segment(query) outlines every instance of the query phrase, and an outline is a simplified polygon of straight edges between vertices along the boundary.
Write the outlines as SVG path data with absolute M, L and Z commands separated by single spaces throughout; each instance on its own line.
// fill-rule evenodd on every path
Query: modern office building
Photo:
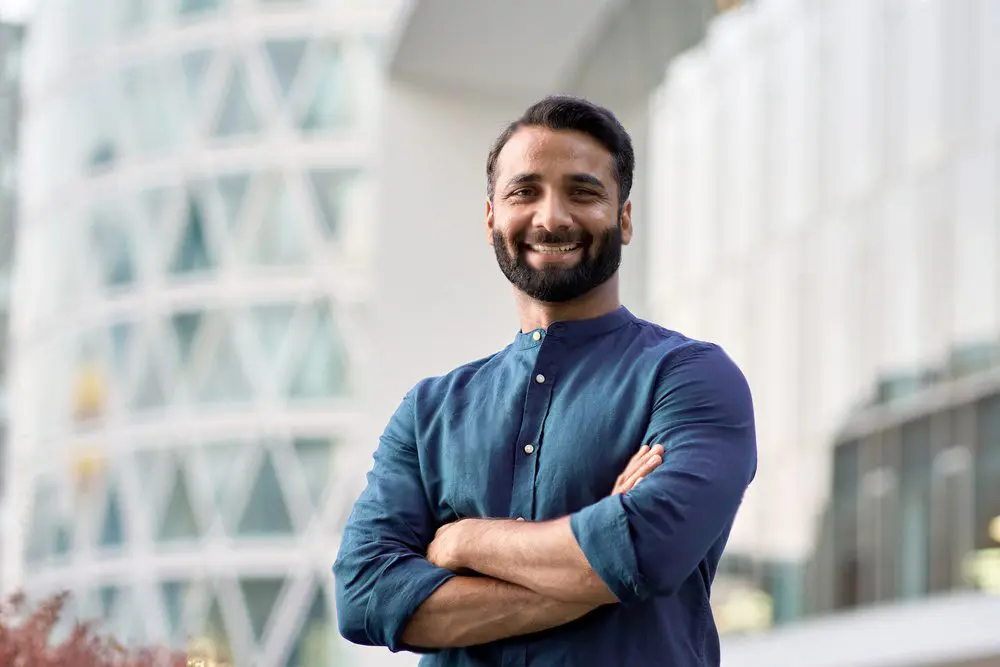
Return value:
M 6 468 L 9 414 L 7 380 L 8 336 L 10 317 L 11 274 L 17 210 L 17 178 L 18 127 L 20 116 L 20 56 L 24 33 L 23 26 L 0 22 L 0 516 L 7 509 L 3 499 L 3 472 Z M 4 540 L 0 535 L 0 560 Z
M 883 530 L 898 529 L 910 557 L 892 565 L 896 570 L 850 573 L 852 559 L 864 558 L 868 542 L 839 542 L 840 575 L 861 577 L 849 597 L 856 605 L 823 603 L 810 588 L 818 574 L 803 564 L 828 550 L 817 538 L 839 488 L 851 480 L 838 465 L 853 447 L 839 443 L 863 407 L 909 393 L 930 377 L 986 368 L 1000 337 L 1000 96 L 993 81 L 1000 54 L 994 35 L 1000 24 L 1000 4 L 987 1 L 858 2 L 762 0 L 714 20 L 705 42 L 673 61 L 653 102 L 650 145 L 654 262 L 647 262 L 649 308 L 653 318 L 695 336 L 720 342 L 743 367 L 755 392 L 761 467 L 743 509 L 713 599 L 721 626 L 745 632 L 798 621 L 805 615 L 829 615 L 756 638 L 734 638 L 726 642 L 727 665 L 875 665 L 941 664 L 1000 642 L 1000 633 L 971 619 L 999 617 L 998 601 L 978 592 L 938 596 L 923 581 L 922 520 L 909 509 L 880 519 Z M 928 451 L 962 445 L 986 453 L 997 444 L 986 402 L 966 422 L 986 419 L 978 435 L 905 427 L 891 429 L 898 465 L 927 465 Z M 1000 472 L 977 463 L 978 489 L 1000 489 Z M 981 511 L 967 528 L 985 539 L 990 519 Z M 933 620 L 942 616 L 969 620 L 959 631 Z M 878 487 L 892 477 L 874 475 L 866 483 Z M 969 550 L 960 540 L 937 549 Z M 859 521 L 874 517 L 870 508 L 858 511 Z M 940 463 L 963 458 L 956 449 Z
M 367 368 L 374 218 L 372 184 L 384 43 L 398 4 L 392 0 L 270 1 L 197 0 L 80 2 L 56 0 L 39 4 L 25 48 L 22 209 L 17 245 L 17 288 L 12 305 L 11 420 L 7 482 L 12 508 L 6 526 L 5 587 L 23 586 L 33 596 L 69 588 L 73 618 L 105 618 L 107 627 L 125 642 L 195 642 L 238 665 L 329 665 L 342 658 L 330 603 L 337 523 L 361 482 L 358 471 L 343 465 L 353 447 L 371 451 L 361 395 L 372 378 Z

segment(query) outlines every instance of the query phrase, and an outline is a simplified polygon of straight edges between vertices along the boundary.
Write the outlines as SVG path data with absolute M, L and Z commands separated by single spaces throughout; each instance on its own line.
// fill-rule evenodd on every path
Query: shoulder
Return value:
M 648 354 L 651 362 L 656 364 L 660 381 L 670 386 L 676 386 L 678 382 L 689 383 L 693 382 L 703 386 L 723 386 L 730 390 L 748 386 L 746 378 L 737 364 L 719 344 L 690 337 L 648 321 L 636 319 L 644 353 Z
M 442 375 L 425 377 L 416 383 L 407 394 L 407 399 L 417 404 L 425 404 L 429 403 L 439 405 L 448 397 L 465 393 L 474 382 L 483 375 L 488 373 L 502 361 L 509 350 L 505 349 L 488 356 L 464 364 Z

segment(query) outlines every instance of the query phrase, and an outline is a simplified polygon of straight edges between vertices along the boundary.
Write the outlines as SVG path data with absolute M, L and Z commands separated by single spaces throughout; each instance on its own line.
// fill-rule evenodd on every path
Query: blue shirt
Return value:
M 545 520 L 571 515 L 571 528 L 593 569 L 620 600 L 558 629 L 470 648 L 428 652 L 421 664 L 465 666 L 648 665 L 679 667 L 716 666 L 720 663 L 718 635 L 709 604 L 710 587 L 742 497 L 757 468 L 752 400 L 744 375 L 718 346 L 694 340 L 639 319 L 624 308 L 591 320 L 554 323 L 546 329 L 520 334 L 501 352 L 417 384 L 403 400 L 381 437 L 367 484 L 348 521 L 334 568 L 339 628 L 350 642 L 408 650 L 400 641 L 408 619 L 434 590 L 454 575 L 429 563 L 423 556 L 438 527 L 461 517 Z M 665 446 L 664 463 L 627 494 L 609 496 L 616 478 L 642 443 Z

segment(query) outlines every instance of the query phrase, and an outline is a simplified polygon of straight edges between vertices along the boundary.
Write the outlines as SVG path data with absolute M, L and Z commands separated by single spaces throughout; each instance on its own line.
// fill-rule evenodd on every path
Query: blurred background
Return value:
M 727 667 L 984 667 L 1000 664 L 1000 85 L 1000 0 L 0 0 L 0 439 L 2 455 L 0 565 L 3 591 L 73 592 L 64 624 L 92 617 L 126 643 L 208 644 L 233 665 L 415 665 L 415 657 L 349 646 L 336 633 L 330 571 L 341 525 L 363 483 L 380 430 L 405 391 L 417 380 L 504 347 L 517 327 L 511 294 L 484 239 L 485 156 L 491 142 L 528 104 L 549 93 L 580 94 L 615 110 L 636 141 L 635 242 L 624 251 L 623 299 L 635 314 L 725 347 L 749 377 L 756 403 L 761 467 L 739 516 L 712 598 Z

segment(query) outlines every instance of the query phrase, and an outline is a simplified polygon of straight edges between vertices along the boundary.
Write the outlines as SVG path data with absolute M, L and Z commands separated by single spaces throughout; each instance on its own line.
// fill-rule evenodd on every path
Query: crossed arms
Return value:
M 335 566 L 340 633 L 355 643 L 386 646 L 393 650 L 420 650 L 475 645 L 561 626 L 604 604 L 634 604 L 652 596 L 671 595 L 694 570 L 733 519 L 757 464 L 751 400 L 745 380 L 734 364 L 715 346 L 698 344 L 679 349 L 665 373 L 651 415 L 646 441 L 664 443 L 661 449 L 642 449 L 622 475 L 611 495 L 571 515 L 546 522 L 468 519 L 441 527 L 434 524 L 422 484 L 416 448 L 412 396 L 405 399 L 380 440 L 368 484 L 352 512 Z

